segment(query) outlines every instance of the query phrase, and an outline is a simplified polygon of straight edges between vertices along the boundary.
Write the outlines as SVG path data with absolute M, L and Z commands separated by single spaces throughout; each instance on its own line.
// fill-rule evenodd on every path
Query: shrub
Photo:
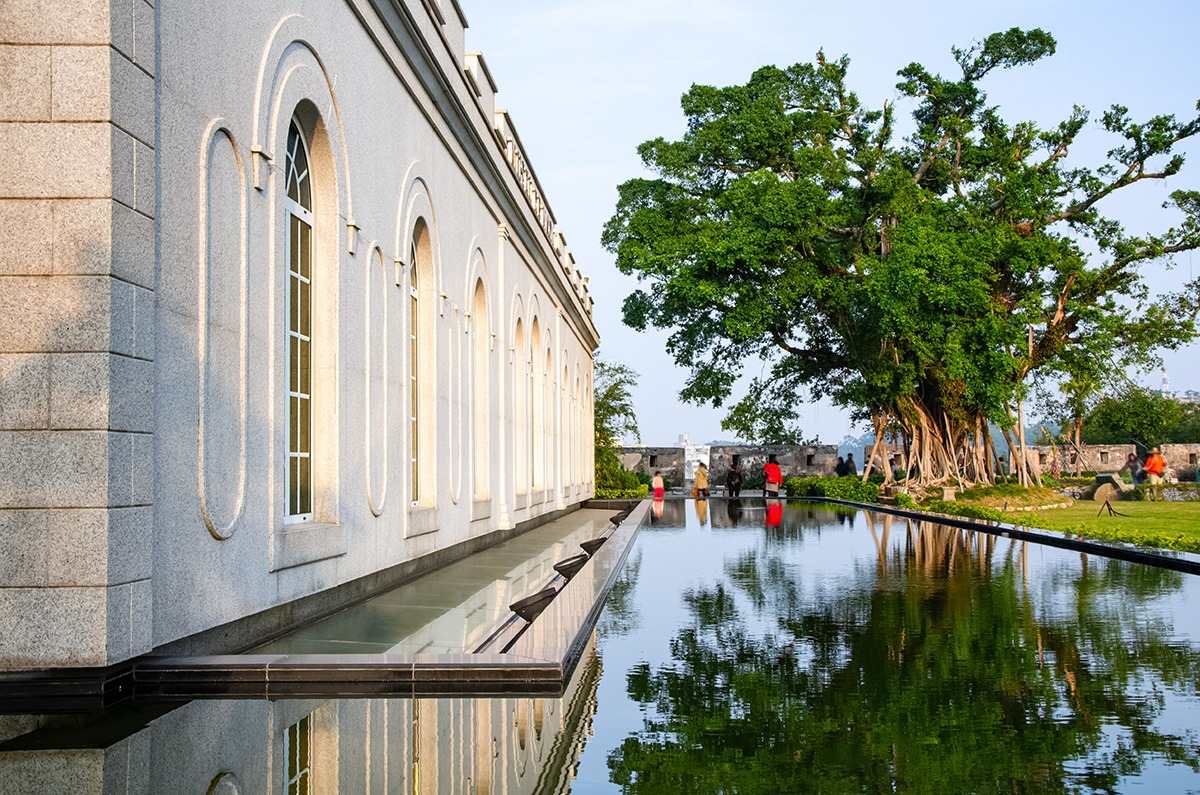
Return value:
M 1023 497 L 1028 495 L 1030 490 L 1016 483 L 1002 483 L 991 486 L 970 488 L 962 491 L 960 496 L 964 499 L 980 499 L 988 497 Z
M 765 478 L 763 470 L 751 468 L 743 472 L 742 490 L 750 492 L 762 489 Z
M 928 502 L 922 508 L 931 512 L 999 522 L 1006 522 L 1010 519 L 1000 510 L 972 504 L 935 499 Z
M 636 475 L 638 482 L 648 487 L 651 483 L 653 478 L 651 474 L 641 472 L 637 472 Z M 663 481 L 664 491 L 670 491 L 670 482 L 666 475 L 663 475 Z
M 877 501 L 880 489 L 880 485 L 869 481 L 865 483 L 855 476 L 845 476 L 820 479 L 815 488 L 816 496 L 852 502 L 872 503 Z
M 783 486 L 785 493 L 788 497 L 804 497 L 817 496 L 815 490 L 820 478 L 808 477 L 792 477 L 785 479 Z
M 786 479 L 783 485 L 786 495 L 790 497 L 821 497 L 852 502 L 872 503 L 877 502 L 880 490 L 880 484 L 869 481 L 865 483 L 855 476 L 821 478 L 795 477 Z
M 649 489 L 648 485 L 640 484 L 638 486 L 627 488 L 611 488 L 597 487 L 595 493 L 595 499 L 637 499 L 646 498 L 649 493 Z
M 895 502 L 896 506 L 905 509 L 914 510 L 918 508 L 918 505 L 911 495 L 904 493 L 899 493 L 895 495 Z
M 642 485 L 637 474 L 621 467 L 618 459 L 616 467 L 610 465 L 598 466 L 596 482 L 597 490 L 629 490 L 636 489 Z

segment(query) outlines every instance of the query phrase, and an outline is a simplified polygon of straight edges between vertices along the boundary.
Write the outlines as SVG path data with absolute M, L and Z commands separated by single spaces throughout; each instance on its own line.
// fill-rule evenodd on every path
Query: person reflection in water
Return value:
M 701 498 L 694 501 L 696 513 L 700 526 L 704 526 L 707 522 L 708 516 L 708 503 L 707 499 Z
M 652 502 L 652 515 L 655 520 L 661 520 L 663 515 L 664 507 L 664 498 L 658 497 Z
M 731 525 L 736 526 L 740 521 L 742 513 L 742 507 L 740 499 L 728 499 L 727 506 L 727 514 Z
M 776 498 L 770 498 L 766 500 L 766 518 L 765 523 L 768 528 L 779 527 L 782 521 L 783 505 L 783 500 Z

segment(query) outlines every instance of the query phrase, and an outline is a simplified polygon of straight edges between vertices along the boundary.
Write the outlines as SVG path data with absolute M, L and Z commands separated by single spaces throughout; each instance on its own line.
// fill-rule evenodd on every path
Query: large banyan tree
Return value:
M 1102 165 L 1072 165 L 1067 155 L 1090 118 L 1079 106 L 1053 129 L 1005 121 L 979 86 L 991 71 L 1032 63 L 1053 53 L 1056 41 L 1045 31 L 1012 29 L 954 53 L 962 77 L 947 79 L 913 63 L 900 71 L 899 101 L 912 108 L 911 135 L 896 135 L 896 104 L 868 109 L 847 86 L 848 58 L 758 70 L 744 86 L 693 86 L 682 99 L 689 126 L 681 140 L 654 139 L 639 146 L 640 157 L 657 178 L 626 181 L 603 239 L 621 270 L 642 280 L 623 306 L 627 325 L 671 329 L 667 350 L 691 371 L 682 398 L 729 408 L 724 425 L 749 439 L 772 440 L 795 434 L 799 405 L 827 396 L 882 429 L 900 429 L 923 482 L 992 481 L 997 463 L 988 423 L 1012 430 L 1026 386 L 1037 375 L 1141 360 L 1195 338 L 1200 280 L 1168 296 L 1149 296 L 1143 265 L 1200 246 L 1200 191 L 1176 190 L 1169 203 L 1181 216 L 1174 228 L 1138 237 L 1101 212 L 1106 198 L 1137 183 L 1174 177 L 1185 163 L 1179 144 L 1200 132 L 1200 118 L 1181 121 L 1167 114 L 1138 123 L 1121 105 L 1104 112 L 1099 124 L 1116 142 Z M 756 374 L 742 400 L 732 399 L 747 362 Z M 1013 452 L 1024 442 L 1011 433 Z

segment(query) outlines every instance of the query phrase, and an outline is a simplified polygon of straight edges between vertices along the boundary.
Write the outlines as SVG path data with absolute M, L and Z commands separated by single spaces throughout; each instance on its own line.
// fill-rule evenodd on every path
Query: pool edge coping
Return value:
M 990 523 L 986 520 L 902 508 L 880 504 L 861 503 L 822 497 L 790 497 L 788 501 L 804 501 L 822 504 L 831 504 L 890 514 L 920 521 L 930 521 L 962 529 L 975 530 L 999 536 L 1038 543 L 1053 547 L 1169 569 L 1189 574 L 1200 575 L 1200 555 L 1181 551 L 1141 546 L 1124 542 L 1090 539 L 1081 536 L 1075 537 L 1063 532 L 1003 523 Z

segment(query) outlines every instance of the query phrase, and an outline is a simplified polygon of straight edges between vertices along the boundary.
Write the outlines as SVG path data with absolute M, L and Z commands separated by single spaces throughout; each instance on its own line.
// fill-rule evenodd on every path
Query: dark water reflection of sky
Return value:
M 667 502 L 657 523 L 644 529 L 599 625 L 598 652 L 603 665 L 593 732 L 581 759 L 573 792 L 1200 792 L 1200 578 L 937 526 L 793 503 L 784 508 L 781 525 L 768 528 L 761 500 L 746 500 L 734 515 L 723 500 L 711 500 L 703 512 L 692 502 Z

